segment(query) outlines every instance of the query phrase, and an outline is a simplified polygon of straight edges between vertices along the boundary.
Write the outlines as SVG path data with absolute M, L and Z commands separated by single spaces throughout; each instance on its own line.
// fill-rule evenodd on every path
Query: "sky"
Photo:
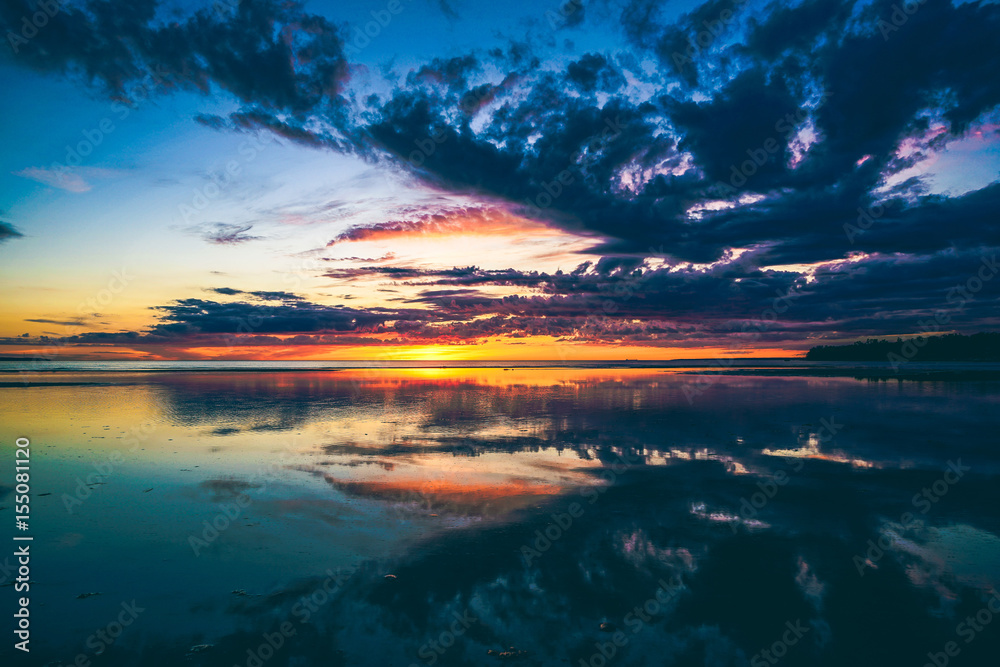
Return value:
M 260 359 L 599 360 L 798 356 L 812 346 L 862 339 L 998 329 L 1000 229 L 1000 4 L 927 0 L 903 8 L 896 0 L 804 2 L 597 0 L 479 2 L 462 0 L 131 2 L 0 0 L 0 86 L 6 92 L 0 146 L 0 356 L 45 359 Z

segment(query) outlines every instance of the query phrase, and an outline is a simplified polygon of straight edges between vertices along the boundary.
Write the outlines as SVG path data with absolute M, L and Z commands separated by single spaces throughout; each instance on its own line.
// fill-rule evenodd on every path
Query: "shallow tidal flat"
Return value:
M 33 659 L 69 665 L 82 655 L 96 665 L 488 665 L 756 665 L 780 654 L 782 665 L 920 665 L 955 641 L 963 665 L 990 665 L 1000 644 L 1000 627 L 981 623 L 1000 578 L 1000 525 L 997 438 L 1000 386 L 988 380 L 880 382 L 817 373 L 707 374 L 696 369 L 608 368 L 428 368 L 266 372 L 48 373 L 3 378 L 0 397 L 5 444 L 23 436 L 32 440 Z M 13 487 L 0 485 L 0 516 L 13 517 Z M 107 632 L 126 605 L 133 615 L 113 639 Z

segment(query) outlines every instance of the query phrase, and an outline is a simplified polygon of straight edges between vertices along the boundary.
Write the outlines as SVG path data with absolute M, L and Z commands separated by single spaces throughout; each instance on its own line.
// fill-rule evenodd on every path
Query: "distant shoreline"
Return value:
M 899 337 L 895 340 L 871 338 L 846 345 L 820 346 L 811 348 L 804 357 L 808 361 L 841 361 L 845 362 L 886 361 L 893 363 L 895 367 L 912 361 L 935 362 L 1000 362 L 1000 332 L 982 332 L 973 335 L 949 334 L 909 338 L 905 340 Z
M 1000 381 L 1000 362 L 951 362 L 945 361 L 911 362 L 896 368 L 890 362 L 810 361 L 799 358 L 719 359 L 643 361 L 580 361 L 570 362 L 548 361 L 379 361 L 301 361 L 297 362 L 279 361 L 50 361 L 40 362 L 0 359 L 0 387 L 29 385 L 31 380 L 12 381 L 15 376 L 90 375 L 139 375 L 179 373 L 214 374 L 329 373 L 342 371 L 485 370 L 529 371 L 622 370 L 674 371 L 677 375 L 703 376 L 712 375 L 776 377 L 851 378 L 876 381 Z M 54 383 L 42 381 L 46 386 Z
M 355 360 L 333 361 L 307 360 L 297 361 L 245 360 L 215 360 L 134 361 L 114 360 L 101 361 L 81 360 L 37 361 L 29 359 L 0 358 L 0 373 L 25 371 L 32 372 L 73 371 L 78 370 L 114 372 L 132 372 L 141 369 L 145 372 L 173 372 L 200 368 L 238 372 L 256 372 L 298 370 L 328 370 L 412 368 L 508 368 L 512 369 L 543 368 L 661 368 L 759 366 L 787 366 L 804 362 L 804 358 L 719 358 L 680 360 L 604 360 L 582 361 L 532 360 L 457 360 L 453 361 L 431 360 Z
M 698 370 L 683 371 L 678 374 L 698 376 L 715 375 L 769 377 L 848 377 L 860 380 L 887 381 L 943 381 L 948 382 L 971 381 L 1000 381 L 1000 369 L 929 369 L 898 371 L 855 367 L 853 368 L 809 368 L 789 369 L 767 368 L 754 369 Z M 927 362 L 947 365 L 951 362 Z

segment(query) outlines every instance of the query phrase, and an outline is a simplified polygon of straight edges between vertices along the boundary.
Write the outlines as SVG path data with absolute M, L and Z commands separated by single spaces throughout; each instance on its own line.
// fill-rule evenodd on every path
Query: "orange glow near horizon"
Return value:
M 539 336 L 515 340 L 492 340 L 478 344 L 365 345 L 213 346 L 140 346 L 126 347 L 66 346 L 42 348 L 27 346 L 1 346 L 0 355 L 27 360 L 115 360 L 132 361 L 167 360 L 324 361 L 413 361 L 444 362 L 477 361 L 554 361 L 571 363 L 575 361 L 657 361 L 716 358 L 766 358 L 781 357 L 796 358 L 804 356 L 805 351 L 782 348 L 745 348 L 737 346 L 679 347 L 620 345 L 579 342 L 574 343 L 558 342 L 553 338 Z

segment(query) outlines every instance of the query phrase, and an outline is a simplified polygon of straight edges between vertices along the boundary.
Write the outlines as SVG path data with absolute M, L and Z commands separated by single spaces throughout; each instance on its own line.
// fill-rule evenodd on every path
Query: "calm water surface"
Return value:
M 153 665 L 699 665 L 923 665 L 955 641 L 954 665 L 994 665 L 1000 644 L 1000 619 L 988 607 L 1000 579 L 999 382 L 874 382 L 851 378 L 714 376 L 707 385 L 674 369 L 407 368 L 279 371 L 100 372 L 83 369 L 0 376 L 3 447 L 12 470 L 15 437 L 31 438 L 32 664 Z M 6 546 L 0 556 L 4 616 L 14 605 L 12 548 Z M 14 524 L 12 474 L 0 480 L 0 520 Z

